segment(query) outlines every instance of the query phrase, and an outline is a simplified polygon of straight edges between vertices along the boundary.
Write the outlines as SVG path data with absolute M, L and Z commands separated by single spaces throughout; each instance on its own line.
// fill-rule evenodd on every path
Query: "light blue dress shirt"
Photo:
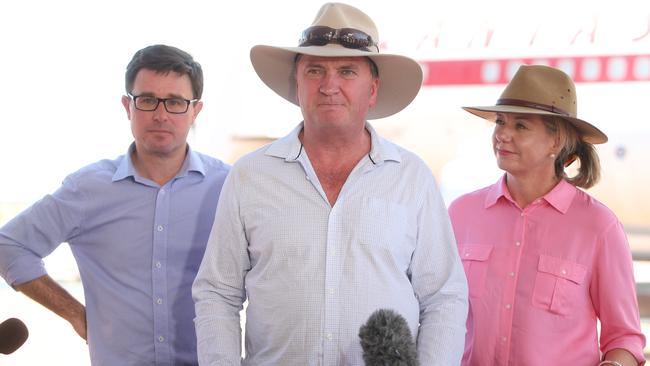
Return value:
M 21 284 L 46 274 L 42 259 L 63 242 L 68 242 L 77 262 L 84 289 L 91 364 L 105 366 L 150 365 L 197 365 L 195 332 L 193 327 L 194 306 L 191 296 L 191 285 L 204 252 L 222 185 L 230 167 L 220 161 L 189 149 L 184 164 L 176 176 L 163 186 L 138 175 L 128 153 L 113 160 L 103 160 L 83 168 L 65 179 L 60 189 L 37 202 L 0 229 L 0 273 L 10 285 Z
M 383 139 L 367 124 L 371 137 L 371 150 L 351 172 L 334 205 L 330 205 L 298 137 L 302 123 L 290 135 L 246 156 L 236 163 L 224 186 L 208 247 L 193 287 L 200 364 L 205 365 L 306 366 L 363 365 L 362 352 L 358 336 L 359 328 L 376 309 L 392 309 L 404 316 L 417 340 L 418 354 L 422 365 L 458 365 L 463 351 L 467 305 L 467 285 L 446 210 L 430 170 L 417 156 Z M 245 356 L 241 361 L 241 336 L 239 312 L 247 298 Z

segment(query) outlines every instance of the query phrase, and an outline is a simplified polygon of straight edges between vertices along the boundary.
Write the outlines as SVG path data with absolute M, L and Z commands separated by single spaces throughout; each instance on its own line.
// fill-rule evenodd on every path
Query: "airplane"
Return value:
M 625 1 L 618 6 L 576 2 L 566 14 L 551 9 L 541 10 L 539 14 L 503 12 L 497 10 L 468 14 L 461 6 L 436 12 L 438 4 L 419 4 L 425 8 L 420 14 L 414 14 L 409 27 L 389 17 L 392 8 L 376 6 L 370 10 L 386 16 L 385 24 L 395 23 L 381 42 L 381 51 L 409 55 L 420 62 L 424 75 L 423 87 L 412 104 L 400 113 L 371 123 L 387 138 L 415 152 L 425 160 L 438 180 L 447 203 L 457 196 L 493 183 L 504 172 L 498 171 L 491 146 L 492 124 L 463 111 L 460 106 L 493 104 L 520 64 L 544 64 L 562 69 L 575 80 L 578 96 L 578 117 L 592 122 L 608 135 L 610 141 L 597 147 L 602 168 L 601 180 L 589 192 L 615 212 L 627 231 L 637 259 L 650 259 L 650 170 L 647 166 L 650 150 L 646 142 L 650 137 L 650 121 L 645 108 L 650 91 L 650 6 L 641 2 Z M 276 135 L 259 135 L 259 128 L 233 134 L 231 156 L 233 161 L 243 154 L 287 133 L 288 127 Z M 285 103 L 268 93 L 257 92 L 264 103 L 277 107 Z M 265 89 L 264 85 L 258 81 L 252 88 Z M 291 121 L 300 121 L 296 108 Z

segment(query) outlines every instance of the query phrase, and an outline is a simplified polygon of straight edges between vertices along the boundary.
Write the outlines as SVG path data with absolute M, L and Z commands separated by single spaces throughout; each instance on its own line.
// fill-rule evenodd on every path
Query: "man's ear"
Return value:
M 370 94 L 369 107 L 374 107 L 376 103 L 380 81 L 379 78 L 373 78 L 373 80 L 370 89 Z
M 198 115 L 202 109 L 203 107 L 203 102 L 201 101 L 197 101 L 193 108 L 193 116 L 192 125 L 193 125 Z
M 123 95 L 121 99 L 123 105 L 126 111 L 128 119 L 130 120 L 131 118 L 130 114 L 131 114 L 130 108 L 130 104 L 131 98 L 125 95 Z

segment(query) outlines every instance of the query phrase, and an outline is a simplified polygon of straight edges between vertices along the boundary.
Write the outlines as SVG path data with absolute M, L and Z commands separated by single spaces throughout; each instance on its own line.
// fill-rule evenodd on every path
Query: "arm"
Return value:
M 70 322 L 80 336 L 86 340 L 85 308 L 47 275 L 42 259 L 48 255 L 62 243 L 77 233 L 83 216 L 81 208 L 84 198 L 71 179 L 67 178 L 60 189 L 53 194 L 45 197 L 20 214 L 0 229 L 0 274 L 9 284 Z
M 619 362 L 621 366 L 637 366 L 638 363 L 635 357 L 629 352 L 623 349 L 613 349 L 606 354 L 603 360 L 607 360 Z
M 466 280 L 445 206 L 432 179 L 418 218 L 418 229 L 417 246 L 411 263 L 412 281 L 415 292 L 420 302 L 420 327 L 417 342 L 419 362 L 423 365 L 459 365 L 463 353 L 466 328 L 466 320 L 468 309 Z
M 45 275 L 23 284 L 16 286 L 16 289 L 47 308 L 69 322 L 77 333 L 85 340 L 87 339 L 86 332 L 86 324 L 85 307 L 64 289 L 48 275 Z
M 590 291 L 595 310 L 601 322 L 600 347 L 607 360 L 617 360 L 624 366 L 642 364 L 643 360 L 643 349 L 645 345 L 645 338 L 640 328 L 639 312 L 637 302 L 631 255 L 624 231 L 619 222 L 615 220 L 600 236 L 600 250 L 595 258 L 594 275 Z
M 225 183 L 221 192 L 214 223 L 203 260 L 192 288 L 196 313 L 195 324 L 197 336 L 198 357 L 200 365 L 241 365 L 241 330 L 239 313 L 245 299 L 244 278 L 250 266 L 244 229 L 239 214 L 237 185 L 234 181 L 236 173 L 231 172 Z

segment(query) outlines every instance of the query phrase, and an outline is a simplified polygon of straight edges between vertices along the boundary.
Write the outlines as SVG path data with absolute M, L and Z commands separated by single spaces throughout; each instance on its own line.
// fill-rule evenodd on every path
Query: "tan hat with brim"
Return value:
M 378 70 L 380 82 L 376 103 L 368 112 L 367 119 L 377 119 L 392 115 L 400 111 L 410 104 L 419 91 L 422 83 L 422 70 L 419 64 L 414 60 L 404 56 L 379 53 L 378 45 L 378 32 L 374 23 L 367 15 L 356 8 L 342 3 L 328 3 L 322 6 L 310 28 L 316 26 L 330 27 L 334 30 L 347 29 L 358 30 L 370 36 L 375 44 L 364 49 L 347 48 L 340 44 L 332 42 L 324 45 L 309 45 L 301 47 L 278 47 L 263 45 L 254 46 L 250 52 L 251 61 L 255 70 L 264 83 L 278 94 L 295 105 L 299 105 L 296 95 L 295 88 L 294 63 L 298 54 L 326 57 L 368 57 L 374 62 Z
M 552 67 L 540 65 L 522 65 L 514 76 L 501 95 L 495 106 L 462 107 L 463 109 L 484 119 L 495 121 L 497 113 L 510 113 L 544 115 L 560 117 L 572 124 L 577 129 L 583 141 L 594 144 L 606 143 L 608 139 L 606 135 L 593 125 L 577 117 L 577 96 L 575 86 L 570 77 L 560 70 Z

